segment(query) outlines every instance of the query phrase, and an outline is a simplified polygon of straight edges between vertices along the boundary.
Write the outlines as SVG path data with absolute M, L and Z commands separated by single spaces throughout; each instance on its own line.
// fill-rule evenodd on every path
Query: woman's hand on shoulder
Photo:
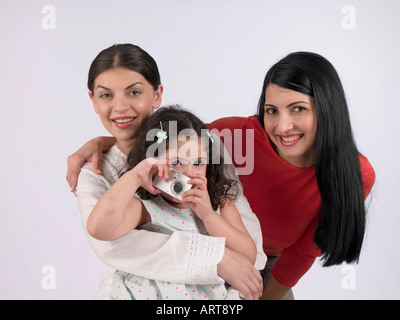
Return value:
M 66 179 L 70 187 L 71 192 L 75 194 L 78 180 L 79 173 L 81 168 L 85 162 L 92 162 L 93 173 L 102 174 L 100 169 L 102 156 L 103 151 L 107 151 L 111 146 L 115 144 L 115 138 L 111 137 L 96 137 L 86 143 L 78 150 L 67 158 L 67 172 Z

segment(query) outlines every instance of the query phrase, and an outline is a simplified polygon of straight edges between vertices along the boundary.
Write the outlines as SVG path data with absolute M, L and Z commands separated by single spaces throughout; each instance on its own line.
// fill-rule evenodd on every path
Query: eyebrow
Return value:
M 124 90 L 127 90 L 139 84 L 142 85 L 144 84 L 140 82 L 136 82 L 132 84 L 125 88 Z M 101 88 L 107 90 L 112 91 L 112 90 L 104 86 L 100 85 L 99 84 L 96 88 L 96 89 Z
M 286 108 L 288 108 L 296 104 L 303 103 L 310 105 L 310 103 L 305 101 L 295 101 L 297 102 L 293 102 L 286 106 Z M 276 106 L 271 104 L 265 104 L 264 107 L 269 106 L 277 108 L 276 107 Z

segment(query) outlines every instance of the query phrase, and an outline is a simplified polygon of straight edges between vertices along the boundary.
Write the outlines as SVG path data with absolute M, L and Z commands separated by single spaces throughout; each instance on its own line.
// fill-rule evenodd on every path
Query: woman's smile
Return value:
M 130 127 L 134 122 L 136 118 L 137 117 L 130 117 L 124 116 L 126 117 L 118 117 L 111 119 L 112 121 L 118 128 L 123 129 Z
M 293 134 L 289 135 L 277 135 L 278 139 L 282 145 L 288 147 L 296 145 L 296 144 L 301 141 L 299 140 L 303 138 L 304 134 Z

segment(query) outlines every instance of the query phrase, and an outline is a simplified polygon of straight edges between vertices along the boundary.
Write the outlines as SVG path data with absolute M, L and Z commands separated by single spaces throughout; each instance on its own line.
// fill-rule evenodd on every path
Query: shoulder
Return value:
M 263 132 L 265 131 L 259 120 L 256 116 L 242 117 L 235 116 L 231 117 L 221 118 L 207 124 L 210 130 L 214 129 L 221 131 L 225 129 L 232 131 L 236 129 L 242 130 L 247 129 L 252 129 L 256 132 Z
M 97 174 L 93 172 L 92 167 L 92 163 L 88 162 L 85 162 L 81 169 L 78 179 L 78 187 L 83 185 L 98 183 L 105 183 L 109 186 L 116 182 L 123 171 L 126 165 L 126 156 L 114 145 L 108 152 L 104 154 L 101 163 L 101 167 L 102 175 Z
M 248 117 L 240 117 L 234 116 L 232 117 L 227 117 L 218 119 L 208 124 L 209 129 L 216 129 L 220 130 L 227 129 L 241 129 L 245 124 L 248 120 Z

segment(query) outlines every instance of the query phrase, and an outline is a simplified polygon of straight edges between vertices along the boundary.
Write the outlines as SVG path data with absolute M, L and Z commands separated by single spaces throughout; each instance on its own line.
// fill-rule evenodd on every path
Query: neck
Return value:
M 116 144 L 119 150 L 127 156 L 131 150 L 134 142 L 134 140 L 130 140 L 126 141 L 117 140 L 117 142 Z
M 280 157 L 292 165 L 299 168 L 307 168 L 315 166 L 316 159 L 316 155 L 315 152 L 309 152 L 309 154 L 300 156 L 298 157 L 286 157 L 282 156 L 279 152 L 277 152 Z

